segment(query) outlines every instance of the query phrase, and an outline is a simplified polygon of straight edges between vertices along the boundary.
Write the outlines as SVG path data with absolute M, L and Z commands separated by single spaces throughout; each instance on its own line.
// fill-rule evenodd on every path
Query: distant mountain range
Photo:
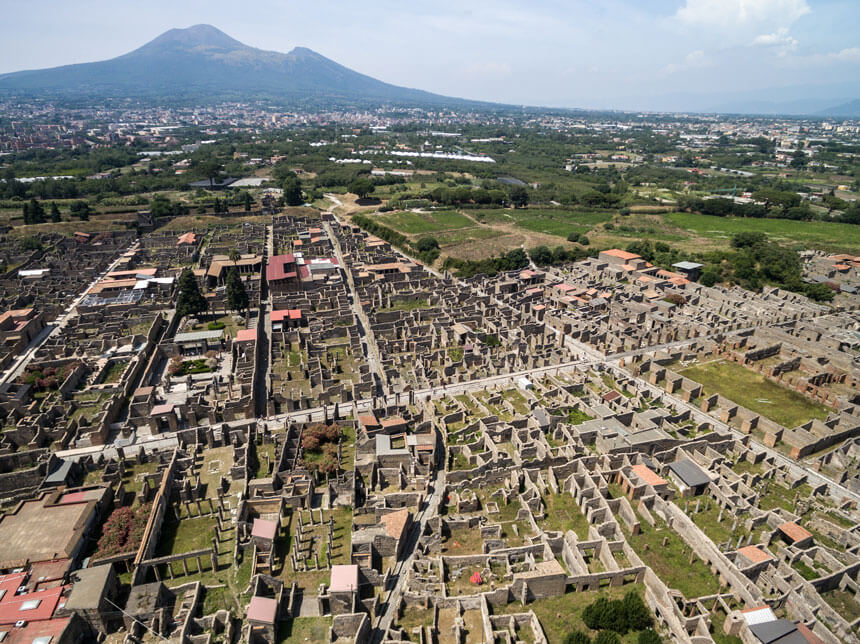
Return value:
M 202 24 L 183 29 L 171 29 L 134 51 L 106 61 L 70 65 L 48 69 L 21 71 L 0 75 L 0 96 L 34 96 L 71 101 L 79 104 L 98 105 L 110 100 L 134 99 L 160 104 L 209 104 L 232 100 L 266 99 L 278 104 L 298 108 L 366 107 L 381 104 L 502 110 L 519 109 L 512 106 L 447 97 L 419 90 L 395 86 L 354 71 L 306 48 L 298 47 L 286 54 L 253 48 L 238 41 L 212 26 Z M 617 101 L 629 110 L 678 111 L 714 113 L 806 115 L 851 118 L 860 118 L 860 101 L 849 98 L 860 95 L 860 82 L 847 81 L 838 86 L 741 90 L 703 95 L 669 94 L 648 99 L 634 96 Z
M 0 94 L 26 94 L 76 99 L 121 98 L 179 101 L 219 101 L 235 99 L 264 98 L 299 104 L 318 104 L 328 101 L 352 103 L 380 103 L 434 105 L 479 104 L 385 83 L 347 68 L 307 48 L 298 47 L 286 54 L 258 49 L 245 45 L 212 26 L 202 24 L 183 29 L 171 29 L 134 51 L 106 61 L 70 65 L 42 70 L 21 71 L 0 75 Z

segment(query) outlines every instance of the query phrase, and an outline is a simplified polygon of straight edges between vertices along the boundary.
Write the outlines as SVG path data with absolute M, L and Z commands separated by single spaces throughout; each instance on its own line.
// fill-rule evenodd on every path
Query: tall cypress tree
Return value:
M 200 290 L 197 280 L 191 269 L 186 268 L 180 276 L 178 286 L 178 294 L 176 308 L 179 318 L 189 315 L 195 315 L 207 311 L 208 305 Z
M 249 302 L 249 298 L 246 291 L 238 271 L 235 267 L 229 269 L 226 282 L 226 289 L 227 305 L 229 309 L 236 311 L 244 311 L 248 308 Z

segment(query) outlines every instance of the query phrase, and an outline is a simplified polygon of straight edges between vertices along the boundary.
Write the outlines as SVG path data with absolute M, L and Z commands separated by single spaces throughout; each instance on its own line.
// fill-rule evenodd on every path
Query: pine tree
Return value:
M 176 308 L 177 314 L 180 318 L 189 315 L 195 315 L 207 311 L 208 305 L 200 290 L 197 280 L 191 269 L 186 268 L 180 276 L 178 286 L 178 292 Z
M 248 192 L 244 192 L 244 208 L 247 213 L 251 210 L 252 200 L 251 196 Z
M 32 223 L 31 218 L 30 212 L 29 205 L 26 201 L 22 208 L 22 212 L 24 225 L 28 225 Z
M 30 223 L 36 224 L 45 222 L 44 214 L 44 210 L 40 202 L 33 198 L 32 198 L 29 205 Z
M 226 288 L 227 305 L 229 309 L 236 311 L 243 311 L 247 309 L 249 304 L 249 299 L 237 268 L 231 267 L 227 275 Z
M 53 223 L 57 223 L 61 221 L 60 211 L 57 206 L 56 202 L 52 202 L 50 210 L 50 218 Z

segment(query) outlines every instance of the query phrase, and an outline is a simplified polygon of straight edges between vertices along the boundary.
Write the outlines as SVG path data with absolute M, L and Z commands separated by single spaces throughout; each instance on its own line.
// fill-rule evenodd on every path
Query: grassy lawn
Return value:
M 315 643 L 329 641 L 329 632 L 332 622 L 332 617 L 300 617 L 282 621 L 277 625 L 276 643 L 281 644 L 296 644 L 308 642 Z
M 546 530 L 561 531 L 572 530 L 580 540 L 586 540 L 588 536 L 588 521 L 581 511 L 574 498 L 569 493 L 549 494 L 541 497 L 546 507 L 547 517 L 540 522 L 540 527 Z
M 408 235 L 416 235 L 452 229 L 463 228 L 476 225 L 474 221 L 468 217 L 456 211 L 440 211 L 430 213 L 400 212 L 389 214 L 380 215 L 376 217 L 383 224 Z
M 680 374 L 702 384 L 708 394 L 717 393 L 763 416 L 788 428 L 793 428 L 812 419 L 824 420 L 828 414 L 828 409 L 822 405 L 811 401 L 800 394 L 787 388 L 769 381 L 763 376 L 735 363 L 719 360 L 702 364 L 695 365 L 681 371 Z
M 608 587 L 600 591 L 568 592 L 561 596 L 537 600 L 524 606 L 517 602 L 513 602 L 504 606 L 491 606 L 492 614 L 508 614 L 533 610 L 539 621 L 550 644 L 562 644 L 569 633 L 576 630 L 589 634 L 593 638 L 598 632 L 589 630 L 582 620 L 582 611 L 600 596 L 606 596 L 611 600 L 620 599 L 632 589 L 644 596 L 644 587 L 634 584 L 629 584 L 621 587 Z M 624 644 L 633 644 L 638 638 L 638 632 L 630 632 L 620 638 Z
M 669 528 L 658 519 L 654 528 L 642 521 L 640 534 L 633 536 L 627 535 L 627 540 L 639 556 L 669 587 L 678 589 L 688 599 L 716 593 L 719 589 L 719 583 L 708 567 L 698 557 L 690 564 L 691 549 L 675 531 Z M 668 539 L 663 546 L 663 538 Z
M 667 219 L 680 228 L 705 237 L 720 239 L 727 239 L 739 232 L 764 232 L 776 240 L 784 240 L 801 243 L 806 248 L 819 248 L 825 250 L 845 250 L 853 253 L 860 250 L 860 232 L 855 225 L 821 221 L 797 221 L 777 219 L 764 219 L 720 217 L 691 213 L 681 213 L 677 212 L 666 215 Z

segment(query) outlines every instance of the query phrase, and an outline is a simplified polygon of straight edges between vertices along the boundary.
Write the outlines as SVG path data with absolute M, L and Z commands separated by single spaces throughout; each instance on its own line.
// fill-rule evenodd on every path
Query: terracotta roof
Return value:
M 252 597 L 247 609 L 247 620 L 268 624 L 274 624 L 277 616 L 277 600 L 259 596 Z
M 793 522 L 787 522 L 777 527 L 781 532 L 790 538 L 794 542 L 802 541 L 812 536 L 812 534 L 804 528 Z
M 178 238 L 177 245 L 187 244 L 192 245 L 196 243 L 196 233 L 190 232 L 182 235 Z
M 634 473 L 648 485 L 654 486 L 667 484 L 667 481 L 661 477 L 645 465 L 643 464 L 637 464 L 631 468 Z
M 387 534 L 392 537 L 399 539 L 402 535 L 410 514 L 408 510 L 405 508 L 385 515 L 380 518 L 380 523 L 385 525 Z
M 367 425 L 375 426 L 379 426 L 379 422 L 373 414 L 365 414 L 363 415 L 359 415 L 358 418 L 359 422 L 364 426 L 369 426 Z
M 774 559 L 770 554 L 756 546 L 750 545 L 739 549 L 737 552 L 753 563 L 760 563 Z
M 257 329 L 244 329 L 237 332 L 236 337 L 236 342 L 256 341 L 257 337 Z
M 253 523 L 251 533 L 252 537 L 258 537 L 263 539 L 274 540 L 277 533 L 277 524 L 272 521 L 256 518 Z
M 624 260 L 641 259 L 639 255 L 618 249 L 611 249 L 601 252 L 604 254 L 619 258 Z
M 294 320 L 298 320 L 302 318 L 302 313 L 300 309 L 292 309 L 290 310 L 277 310 L 272 312 L 270 317 L 272 322 L 277 322 L 282 321 L 286 319 Z

